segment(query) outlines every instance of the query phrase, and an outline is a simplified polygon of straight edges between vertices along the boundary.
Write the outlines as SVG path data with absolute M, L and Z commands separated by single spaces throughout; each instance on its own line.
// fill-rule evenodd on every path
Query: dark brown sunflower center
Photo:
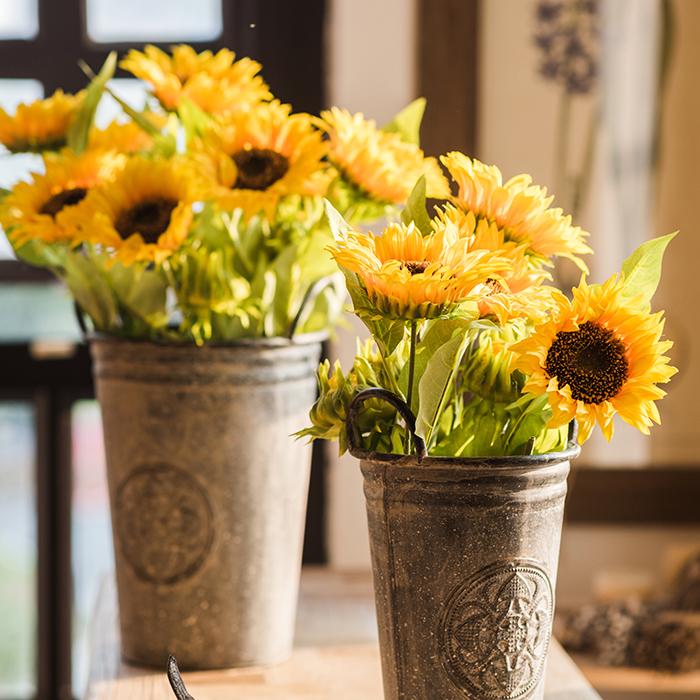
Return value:
M 39 213 L 55 217 L 64 207 L 76 205 L 87 195 L 87 189 L 83 188 L 72 188 L 63 190 L 54 195 L 43 204 L 39 210 Z
M 424 273 L 428 267 L 430 263 L 427 261 L 404 261 L 402 264 L 403 267 L 409 271 L 412 276 L 418 274 Z
M 507 288 L 499 281 L 493 278 L 487 278 L 484 283 L 485 291 L 485 295 L 489 296 L 500 293 L 503 293 L 507 291 Z
M 143 201 L 130 208 L 123 211 L 117 218 L 115 226 L 121 237 L 125 239 L 136 233 L 140 233 L 146 243 L 156 243 L 160 235 L 165 232 L 170 223 L 172 213 L 179 203 L 175 200 L 167 198 L 152 198 Z
M 576 331 L 558 333 L 547 354 L 545 369 L 550 378 L 557 377 L 559 387 L 569 384 L 573 398 L 591 404 L 598 404 L 612 398 L 617 394 L 628 379 L 629 367 L 624 344 L 611 330 L 603 328 L 591 322 L 586 322 Z
M 269 149 L 253 149 L 239 151 L 232 156 L 238 170 L 237 178 L 233 188 L 242 189 L 265 190 L 285 175 L 289 167 L 289 161 L 284 155 Z

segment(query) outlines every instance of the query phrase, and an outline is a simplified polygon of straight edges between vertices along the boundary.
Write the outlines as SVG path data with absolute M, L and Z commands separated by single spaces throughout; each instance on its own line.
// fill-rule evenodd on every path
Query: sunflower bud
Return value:
M 458 379 L 460 388 L 464 392 L 470 393 L 490 401 L 501 402 L 515 401 L 520 395 L 524 379 L 522 373 L 512 371 L 513 354 L 508 346 L 520 338 L 522 330 L 521 325 L 513 323 L 502 327 L 487 321 L 481 321 L 470 328 L 469 335 L 473 336 L 463 358 Z
M 356 394 L 366 388 L 382 386 L 378 374 L 378 366 L 381 361 L 371 340 L 363 344 L 358 342 L 357 353 L 352 369 L 345 376 L 338 360 L 332 366 L 328 360 L 320 364 L 317 374 L 319 390 L 319 397 L 310 411 L 312 426 L 297 433 L 297 437 L 307 436 L 313 439 L 338 439 L 341 455 L 347 450 L 346 422 L 349 405 Z M 358 418 L 358 428 L 361 434 L 371 433 L 371 449 L 377 449 L 379 445 L 385 447 L 395 421 L 395 410 L 386 403 L 376 400 L 370 400 L 364 404 Z

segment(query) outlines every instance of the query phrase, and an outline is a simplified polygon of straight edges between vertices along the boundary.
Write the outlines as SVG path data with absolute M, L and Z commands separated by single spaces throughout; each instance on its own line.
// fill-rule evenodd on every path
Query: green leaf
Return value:
M 354 225 L 373 222 L 383 218 L 394 219 L 396 214 L 396 205 L 374 199 L 366 192 L 351 182 L 341 173 L 334 179 L 327 192 L 326 196 L 332 204 L 342 215 L 347 222 Z
M 557 428 L 547 429 L 541 432 L 535 441 L 533 454 L 543 454 L 561 451 L 566 448 L 568 433 L 568 423 Z
M 224 216 L 220 210 L 211 202 L 206 202 L 199 213 L 195 216 L 190 235 L 193 240 L 201 241 L 207 248 L 220 249 L 227 247 L 235 247 L 234 237 L 228 226 L 235 226 L 235 233 L 238 234 L 238 227 L 243 225 L 239 217 L 235 221 L 228 215 Z
M 346 297 L 342 276 L 326 247 L 333 241 L 327 226 L 316 228 L 298 243 L 290 244 L 299 273 L 295 288 L 290 288 L 286 306 L 288 317 L 282 322 L 287 326 L 300 310 L 302 302 L 307 292 L 315 283 L 324 278 L 333 278 L 332 283 L 307 304 L 302 314 L 297 332 L 326 329 L 333 325 L 341 315 Z M 285 253 L 285 248 L 273 264 L 277 267 L 284 262 L 283 257 Z
M 119 318 L 115 295 L 97 265 L 79 252 L 66 254 L 63 272 L 63 278 L 78 305 L 88 314 L 95 325 L 96 329 L 106 331 L 115 329 L 118 325 Z
M 383 131 L 390 133 L 397 133 L 404 142 L 419 145 L 420 140 L 419 133 L 422 120 L 426 106 L 426 99 L 421 97 L 413 101 L 396 115 L 393 120 L 383 127 Z
M 661 275 L 663 256 L 666 248 L 672 239 L 679 233 L 675 232 L 670 234 L 647 241 L 639 246 L 624 262 L 622 266 L 622 272 L 624 280 L 623 296 L 630 300 L 634 299 L 645 305 L 649 304 L 658 286 Z
M 155 138 L 161 136 L 160 129 L 149 120 L 143 113 L 136 110 L 132 107 L 107 86 L 105 90 L 120 106 L 125 113 L 144 131 Z
M 475 457 L 493 456 L 507 454 L 504 450 L 505 446 L 502 436 L 504 427 L 508 419 L 504 405 L 479 398 L 475 396 L 458 412 L 458 419 L 451 429 L 446 429 L 443 425 L 443 433 L 436 444 L 431 450 L 431 454 L 438 456 Z
M 306 333 L 325 330 L 335 326 L 343 312 L 346 296 L 342 275 L 337 271 L 330 283 L 320 291 L 318 295 L 307 304 L 300 318 L 297 333 Z
M 117 53 L 113 51 L 108 56 L 99 72 L 92 80 L 87 88 L 81 107 L 69 129 L 67 141 L 69 147 L 76 153 L 80 153 L 87 147 L 89 131 L 94 121 L 96 110 L 104 92 L 108 81 L 114 76 L 117 59 Z
M 185 130 L 187 143 L 189 143 L 193 137 L 200 135 L 212 126 L 212 118 L 190 100 L 183 98 L 180 103 L 177 110 L 179 116 Z
M 374 338 L 379 343 L 380 347 L 383 346 L 385 356 L 391 355 L 396 349 L 399 344 L 404 338 L 406 325 L 403 320 L 397 320 L 382 319 L 372 322 L 371 330 Z
M 432 229 L 431 225 L 431 221 L 426 208 L 426 178 L 423 174 L 416 183 L 408 199 L 406 206 L 401 214 L 401 220 L 406 226 L 412 222 L 425 237 L 430 234 Z
M 510 427 L 505 446 L 507 454 L 529 454 L 531 450 L 530 441 L 539 439 L 551 416 L 547 394 L 536 396 L 527 394 L 505 408 L 510 416 Z
M 405 321 L 385 318 L 380 315 L 371 303 L 364 288 L 355 273 L 341 267 L 345 280 L 347 290 L 353 304 L 354 313 L 361 319 L 374 338 L 382 355 L 386 357 L 392 354 L 404 337 L 406 325 Z
M 457 334 L 463 335 L 470 322 L 458 319 L 436 319 L 429 323 L 417 347 L 414 371 L 414 386 L 419 386 L 429 361 L 438 350 L 453 338 Z M 398 381 L 399 386 L 405 396 L 407 391 L 409 366 L 406 362 L 402 368 Z M 414 414 L 418 412 L 419 396 L 415 391 L 412 398 L 412 409 Z
M 153 138 L 154 144 L 151 153 L 166 158 L 172 157 L 177 151 L 177 137 L 176 133 L 177 117 L 174 115 L 170 115 L 167 130 L 170 133 L 162 133 L 161 129 L 154 124 L 146 117 L 144 113 L 137 110 L 132 107 L 107 86 L 105 90 L 120 106 L 124 112 L 136 125 Z
M 347 223 L 343 217 L 331 203 L 330 201 L 324 198 L 324 206 L 329 226 L 335 240 L 342 239 L 346 233 L 352 229 L 351 225 Z
M 438 423 L 442 410 L 448 399 L 453 387 L 453 381 L 466 348 L 466 337 L 457 334 L 435 351 L 429 359 L 418 385 L 419 401 L 419 407 L 416 425 L 416 433 L 428 443 Z
M 140 265 L 134 265 L 127 267 L 117 264 L 105 272 L 107 278 L 119 300 L 130 313 L 147 323 L 150 327 L 157 328 L 167 324 L 166 301 L 166 295 L 167 283 L 161 271 L 149 270 Z
M 60 246 L 55 246 L 44 243 L 38 240 L 34 240 L 26 243 L 20 247 L 13 247 L 16 254 L 19 259 L 28 264 L 37 267 L 44 267 L 56 270 L 60 269 L 64 264 L 66 253 L 66 249 Z

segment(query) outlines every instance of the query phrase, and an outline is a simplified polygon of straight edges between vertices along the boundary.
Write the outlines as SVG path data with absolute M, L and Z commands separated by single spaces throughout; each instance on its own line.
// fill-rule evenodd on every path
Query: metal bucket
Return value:
M 320 342 L 279 342 L 201 348 L 97 338 L 91 340 L 97 391 L 103 417 L 119 601 L 122 654 L 130 662 L 163 668 L 170 653 L 175 655 L 183 668 L 200 669 L 277 663 L 288 657 L 292 647 L 310 466 L 310 447 L 289 436 L 304 426 L 316 392 L 315 370 L 320 356 Z
M 356 397 L 348 416 L 348 439 L 352 454 L 361 460 L 368 516 L 385 700 L 539 700 L 544 697 L 543 676 L 551 633 L 556 578 L 569 460 L 579 454 L 572 436 L 566 452 L 537 456 L 459 459 L 426 457 L 421 439 L 414 436 L 418 457 L 373 453 L 358 448 L 359 440 L 354 423 L 360 405 L 366 398 L 379 397 L 391 401 L 404 416 L 411 431 L 415 424 L 408 408 L 393 395 L 381 390 L 367 390 Z

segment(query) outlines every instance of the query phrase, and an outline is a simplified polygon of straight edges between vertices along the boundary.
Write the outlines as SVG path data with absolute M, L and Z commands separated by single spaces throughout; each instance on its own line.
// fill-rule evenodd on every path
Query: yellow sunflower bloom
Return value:
M 508 269 L 502 272 L 500 279 L 490 279 L 477 290 L 481 295 L 478 301 L 480 317 L 495 316 L 502 325 L 511 320 L 521 318 L 540 323 L 547 317 L 553 306 L 552 287 L 542 284 L 543 280 L 549 278 L 548 272 L 540 271 L 533 271 L 525 258 L 505 257 L 509 264 Z
M 553 306 L 552 287 L 543 285 L 544 281 L 551 280 L 551 275 L 527 254 L 527 245 L 505 240 L 504 232 L 496 223 L 477 218 L 472 211 L 465 212 L 450 204 L 438 209 L 432 222 L 433 230 L 445 229 L 450 235 L 467 240 L 467 250 L 486 250 L 496 252 L 509 263 L 508 269 L 503 271 L 499 279 L 490 279 L 478 289 L 483 294 L 479 301 L 480 316 L 494 315 L 502 324 L 513 318 L 524 318 L 536 321 L 544 320 Z
M 113 122 L 103 129 L 92 129 L 89 134 L 88 143 L 88 148 L 97 150 L 102 149 L 114 150 L 123 153 L 131 154 L 150 149 L 153 144 L 153 138 L 141 128 L 133 122 L 121 123 Z
M 416 145 L 403 141 L 398 134 L 381 131 L 373 120 L 368 120 L 360 113 L 354 114 L 335 107 L 321 113 L 320 126 L 327 132 L 330 146 L 329 160 L 352 184 L 378 201 L 393 204 L 401 204 L 405 202 L 418 179 L 425 174 L 428 197 L 447 198 L 450 189 L 435 158 L 425 157 L 423 151 Z
M 0 222 L 15 246 L 21 246 L 30 241 L 37 240 L 47 243 L 75 243 L 75 232 L 69 221 L 71 213 L 86 196 L 89 190 L 113 177 L 124 164 L 125 158 L 112 152 L 93 152 L 76 155 L 65 152 L 54 158 L 45 158 L 45 175 L 33 174 L 30 182 L 19 182 L 0 205 Z
M 275 102 L 260 105 L 250 110 L 230 115 L 193 146 L 193 158 L 207 178 L 214 183 L 210 196 L 226 209 L 240 208 L 249 216 L 262 212 L 269 218 L 273 216 L 277 203 L 281 197 L 296 195 L 324 195 L 328 185 L 328 169 L 324 160 L 327 150 L 322 134 L 314 127 L 312 118 L 306 114 L 290 114 L 291 107 Z
M 522 391 L 538 395 L 547 393 L 553 414 L 549 427 L 560 426 L 575 418 L 579 424 L 579 442 L 587 441 L 597 421 L 608 441 L 612 437 L 614 428 L 613 416 L 618 413 L 623 420 L 647 434 L 653 422 L 660 423 L 658 410 L 654 402 L 666 394 L 657 385 L 668 381 L 676 372 L 664 354 L 672 345 L 671 341 L 661 340 L 663 325 L 662 313 L 651 314 L 623 298 L 623 281 L 615 276 L 601 285 L 588 286 L 584 281 L 574 291 L 573 301 L 554 291 L 556 307 L 551 319 L 536 327 L 531 337 L 512 346 L 519 356 L 514 365 L 529 377 Z
M 135 155 L 114 180 L 94 189 L 71 213 L 71 223 L 77 227 L 81 240 L 97 245 L 114 254 L 114 259 L 126 265 L 141 261 L 162 262 L 181 246 L 188 234 L 193 217 L 193 203 L 199 199 L 201 185 L 196 175 L 179 160 L 149 160 Z
M 587 272 L 586 266 L 579 256 L 593 252 L 585 242 L 588 234 L 579 227 L 572 225 L 571 217 L 564 215 L 561 209 L 549 208 L 554 198 L 547 195 L 546 189 L 532 184 L 530 176 L 522 174 L 512 178 L 504 183 L 499 169 L 495 166 L 488 166 L 459 152 L 452 152 L 440 158 L 458 186 L 458 194 L 452 198 L 454 203 L 463 210 L 496 225 L 501 230 L 505 240 L 527 245 L 532 253 L 545 259 L 557 256 L 571 259 L 582 271 Z
M 475 288 L 490 278 L 497 278 L 509 263 L 486 250 L 468 252 L 466 239 L 459 239 L 442 230 L 424 237 L 413 225 L 390 224 L 380 236 L 358 231 L 350 231 L 328 249 L 340 266 L 358 275 L 374 308 L 382 315 L 399 319 L 434 318 L 450 314 L 458 304 L 471 299 Z
M 18 106 L 14 115 L 10 115 L 4 110 L 0 108 L 0 141 L 10 152 L 38 152 L 59 150 L 66 145 L 68 131 L 75 115 L 81 106 L 84 95 L 83 91 L 75 95 L 66 94 L 58 89 L 51 97 Z
M 173 46 L 171 56 L 154 46 L 148 45 L 143 52 L 131 50 L 121 62 L 121 67 L 150 84 L 158 100 L 168 110 L 176 109 L 185 97 L 207 113 L 219 116 L 230 112 L 244 110 L 262 101 L 272 98 L 266 84 L 258 74 L 261 68 L 260 64 L 248 58 L 235 61 L 235 53 L 223 48 L 215 54 L 208 50 L 198 54 L 188 45 Z

